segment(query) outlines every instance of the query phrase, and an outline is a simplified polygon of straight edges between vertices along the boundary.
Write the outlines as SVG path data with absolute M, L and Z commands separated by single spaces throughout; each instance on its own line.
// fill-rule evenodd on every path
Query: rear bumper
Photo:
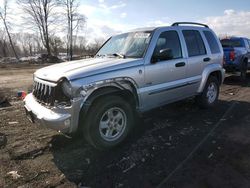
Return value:
M 239 69 L 239 65 L 235 64 L 226 64 L 223 66 L 227 73 L 228 72 L 233 72 L 241 70 Z
M 78 122 L 80 110 L 80 108 L 82 100 L 80 99 L 76 100 L 72 100 L 72 105 L 69 107 L 56 107 L 48 108 L 38 103 L 32 94 L 28 94 L 24 100 L 24 106 L 26 110 L 27 115 L 30 115 L 32 120 L 36 122 L 41 126 L 56 130 L 65 133 L 71 133 L 77 130 L 78 126 Z
M 227 73 L 228 72 L 235 72 L 240 71 L 241 67 L 242 63 L 241 65 L 242 60 L 242 56 L 237 56 L 235 60 L 233 61 L 228 61 L 230 60 L 225 61 L 225 64 L 223 66 Z

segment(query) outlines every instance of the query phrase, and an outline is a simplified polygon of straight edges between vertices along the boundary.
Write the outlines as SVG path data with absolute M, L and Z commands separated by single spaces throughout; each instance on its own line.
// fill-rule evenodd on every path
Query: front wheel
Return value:
M 219 94 L 219 83 L 217 78 L 213 76 L 210 76 L 208 79 L 204 89 L 202 93 L 198 96 L 197 97 L 197 101 L 199 105 L 203 108 L 206 108 L 214 106 L 217 103 Z
M 88 113 L 87 118 L 85 122 L 84 129 L 84 133 L 86 140 L 96 148 L 102 150 L 111 148 L 118 145 L 125 139 L 132 127 L 134 123 L 134 111 L 130 104 L 126 102 L 123 98 L 116 96 L 107 96 L 100 99 L 93 103 L 93 105 Z

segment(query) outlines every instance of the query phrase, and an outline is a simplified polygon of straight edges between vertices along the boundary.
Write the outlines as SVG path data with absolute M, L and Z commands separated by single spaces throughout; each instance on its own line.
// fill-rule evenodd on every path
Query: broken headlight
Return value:
M 72 98 L 73 94 L 73 89 L 71 85 L 68 80 L 64 79 L 64 82 L 63 80 L 61 87 L 62 85 L 62 90 L 65 96 L 68 96 L 66 97 Z
M 71 84 L 68 80 L 64 79 L 61 84 L 61 88 L 64 95 L 69 98 L 71 99 L 79 97 L 85 97 L 87 92 L 82 88 L 84 87 L 77 88 L 73 88 Z

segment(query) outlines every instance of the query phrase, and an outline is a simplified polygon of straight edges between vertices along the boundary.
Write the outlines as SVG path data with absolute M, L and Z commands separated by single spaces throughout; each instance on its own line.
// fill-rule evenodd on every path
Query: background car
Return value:
M 224 64 L 224 68 L 225 68 L 227 72 L 232 73 L 239 72 L 241 80 L 245 80 L 247 71 L 250 67 L 250 62 L 249 64 L 250 56 L 250 44 L 249 39 L 241 37 L 234 37 L 230 38 L 222 39 L 221 42 L 223 48 L 224 54 L 224 60 L 225 60 Z

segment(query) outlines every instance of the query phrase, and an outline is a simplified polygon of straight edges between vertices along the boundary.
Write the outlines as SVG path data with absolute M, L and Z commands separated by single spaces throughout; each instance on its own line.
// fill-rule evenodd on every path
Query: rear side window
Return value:
M 237 38 L 233 39 L 222 39 L 221 42 L 222 46 L 225 47 L 243 47 L 243 44 L 241 39 L 235 39 Z
M 155 48 L 154 53 L 159 53 L 161 50 L 166 49 L 172 49 L 173 59 L 177 59 L 182 57 L 182 52 L 179 37 L 177 32 L 175 31 L 167 31 L 162 33 L 161 33 L 157 41 L 156 47 Z
M 203 31 L 204 34 L 208 43 L 212 54 L 220 53 L 220 49 L 217 41 L 213 33 L 209 31 Z
M 204 44 L 204 43 L 200 34 L 199 31 L 193 30 L 183 30 L 183 33 L 185 40 L 187 46 L 188 52 L 189 57 L 202 55 L 206 54 L 206 50 Z

